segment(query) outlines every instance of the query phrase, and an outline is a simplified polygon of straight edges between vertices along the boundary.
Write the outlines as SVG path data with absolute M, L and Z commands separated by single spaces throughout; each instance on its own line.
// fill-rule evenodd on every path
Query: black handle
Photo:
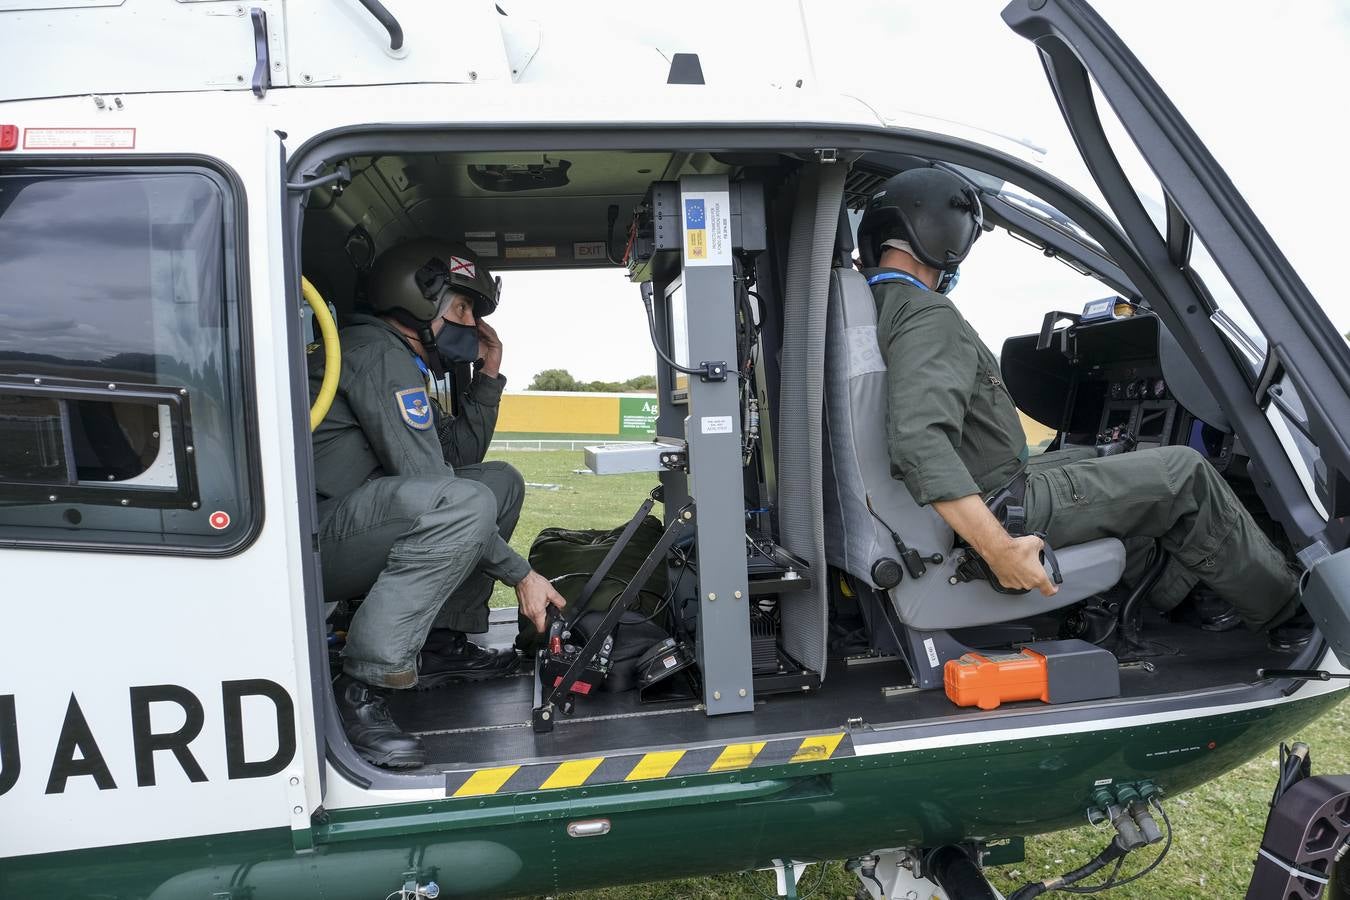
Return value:
M 397 51 L 403 47 L 403 31 L 398 21 L 379 0 L 359 0 L 364 8 L 386 28 L 390 39 L 390 49 Z
M 271 84 L 270 49 L 268 39 L 267 17 L 265 11 L 259 8 L 251 8 L 250 15 L 254 39 L 255 61 L 255 68 L 252 75 L 251 86 L 253 93 L 260 98 L 264 97 Z
M 1042 560 L 1049 562 L 1051 569 L 1051 577 L 1053 582 L 1057 585 L 1063 584 L 1063 577 L 1055 553 L 1051 547 L 1045 534 L 1041 532 L 1035 532 L 1034 534 L 1042 539 L 1043 547 L 1041 552 Z

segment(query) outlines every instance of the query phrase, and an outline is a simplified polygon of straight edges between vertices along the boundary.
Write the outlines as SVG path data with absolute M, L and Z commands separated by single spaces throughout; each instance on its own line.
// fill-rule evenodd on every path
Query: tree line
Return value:
M 567 391 L 620 393 L 625 392 L 654 392 L 657 388 L 656 376 L 650 375 L 642 375 L 620 382 L 593 381 L 585 382 L 579 381 L 565 369 L 555 368 L 544 370 L 536 374 L 526 390 L 535 391 Z

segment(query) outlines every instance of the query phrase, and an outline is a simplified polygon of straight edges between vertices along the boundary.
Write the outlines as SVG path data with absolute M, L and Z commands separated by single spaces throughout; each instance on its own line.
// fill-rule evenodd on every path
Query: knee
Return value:
M 451 510 L 473 522 L 475 526 L 481 526 L 495 532 L 496 525 L 497 503 L 495 493 L 485 484 L 475 480 L 455 478 L 445 480 L 436 493 L 437 506 Z
M 502 507 L 507 508 L 518 505 L 522 502 L 525 490 L 525 482 L 520 472 L 511 464 L 501 461 L 491 461 L 481 464 L 482 476 L 481 480 L 491 487 L 494 494 L 498 497 Z
M 1162 455 L 1172 483 L 1180 489 L 1193 485 L 1197 488 L 1201 485 L 1212 488 L 1223 482 L 1222 477 L 1203 454 L 1188 446 L 1170 446 L 1159 448 L 1156 452 Z
M 1190 446 L 1179 445 L 1156 448 L 1155 452 L 1162 457 L 1166 466 L 1172 471 L 1178 473 L 1192 473 L 1204 469 L 1211 469 L 1205 457 Z
M 439 532 L 447 529 L 455 531 L 463 529 L 483 540 L 496 533 L 496 500 L 492 491 L 484 484 L 467 479 L 447 478 L 443 479 L 417 479 L 420 483 L 406 493 L 401 491 L 398 500 L 406 516 L 415 520 L 414 529 L 426 532 Z

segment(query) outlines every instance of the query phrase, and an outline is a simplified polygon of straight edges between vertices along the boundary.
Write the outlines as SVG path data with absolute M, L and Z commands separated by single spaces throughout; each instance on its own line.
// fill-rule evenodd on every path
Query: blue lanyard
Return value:
M 424 376 L 431 379 L 431 373 L 428 366 L 420 356 L 414 354 L 414 360 L 417 366 Z
M 930 291 L 929 287 L 917 278 L 907 273 L 901 272 L 881 272 L 869 277 L 867 280 L 868 286 L 873 286 L 879 283 L 893 281 L 903 281 L 908 283 L 925 291 Z

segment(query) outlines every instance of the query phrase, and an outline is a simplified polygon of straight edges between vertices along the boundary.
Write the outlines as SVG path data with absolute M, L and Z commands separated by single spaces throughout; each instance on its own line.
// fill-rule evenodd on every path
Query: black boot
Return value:
M 1225 632 L 1241 627 L 1241 620 L 1236 610 L 1227 602 L 1205 588 L 1201 587 L 1195 589 L 1178 608 L 1173 615 L 1173 619 L 1203 630 L 1217 632 Z
M 409 768 L 420 767 L 426 763 L 426 753 L 418 738 L 401 730 L 388 711 L 382 694 L 370 686 L 344 673 L 336 678 L 333 683 L 337 704 L 348 739 L 361 757 L 374 765 L 391 768 Z
M 497 650 L 483 648 L 470 641 L 464 632 L 441 628 L 431 630 L 418 658 L 418 690 L 428 690 L 451 682 L 484 680 L 512 674 L 516 668 L 518 657 L 513 649 Z
M 1298 652 L 1308 646 L 1311 641 L 1315 625 L 1314 621 L 1308 612 L 1300 606 L 1293 616 L 1268 631 L 1268 646 L 1273 650 L 1290 653 Z

